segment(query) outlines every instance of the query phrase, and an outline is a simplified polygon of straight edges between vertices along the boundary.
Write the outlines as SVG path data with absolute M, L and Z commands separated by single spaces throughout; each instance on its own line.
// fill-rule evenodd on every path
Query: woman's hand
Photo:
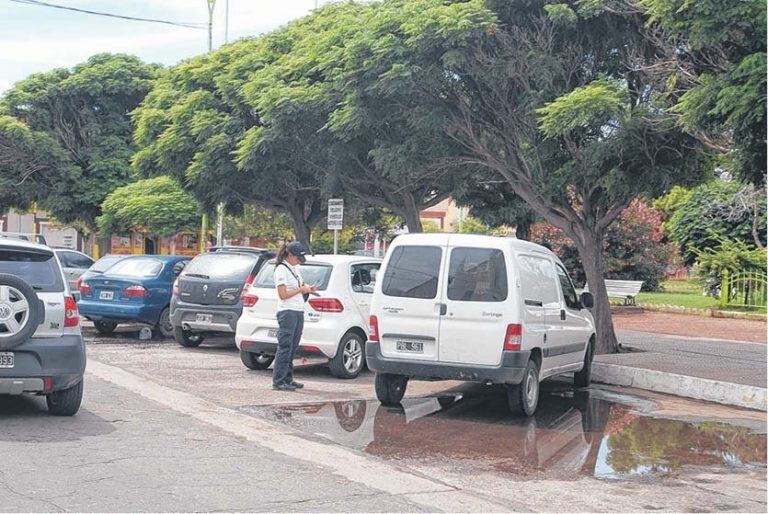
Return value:
M 317 286 L 316 285 L 302 284 L 303 285 L 299 288 L 302 294 L 307 294 L 315 292 L 317 290 Z

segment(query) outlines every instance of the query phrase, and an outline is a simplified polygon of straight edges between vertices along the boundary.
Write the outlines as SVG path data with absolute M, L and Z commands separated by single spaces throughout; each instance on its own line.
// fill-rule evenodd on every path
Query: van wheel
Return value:
M 364 358 L 363 354 L 365 342 L 361 336 L 354 332 L 349 332 L 342 337 L 338 349 L 334 358 L 330 360 L 329 365 L 330 371 L 335 377 L 345 379 L 352 379 L 357 377 L 363 368 L 364 364 Z
M 507 391 L 508 404 L 511 411 L 515 414 L 519 414 L 527 416 L 532 416 L 537 408 L 539 397 L 539 367 L 535 360 L 529 360 L 526 366 L 522 383 L 521 384 L 509 387 Z
M 157 324 L 154 328 L 154 332 L 162 338 L 169 338 L 174 337 L 175 333 L 175 329 L 171 323 L 170 318 L 170 311 L 167 306 L 161 313 Z
M 275 356 L 244 351 L 240 351 L 241 360 L 246 367 L 252 370 L 267 370 L 274 360 Z
M 117 326 L 117 323 L 112 322 L 94 321 L 94 326 L 96 330 L 100 335 L 109 336 L 113 334 Z
M 46 402 L 50 413 L 57 416 L 73 416 L 78 412 L 81 404 L 83 393 L 83 379 L 77 384 L 67 389 L 52 392 L 46 396 Z
M 590 385 L 591 381 L 591 370 L 594 353 L 594 346 L 591 340 L 588 344 L 585 354 L 583 368 L 579 371 L 574 373 L 574 385 L 577 387 L 586 387 Z
M 375 377 L 375 389 L 378 400 L 384 405 L 399 405 L 404 395 L 407 387 L 408 377 L 400 375 L 381 373 L 377 373 Z
M 197 347 L 203 342 L 203 338 L 202 334 L 192 332 L 183 330 L 181 327 L 173 327 L 173 335 L 176 342 L 185 347 Z

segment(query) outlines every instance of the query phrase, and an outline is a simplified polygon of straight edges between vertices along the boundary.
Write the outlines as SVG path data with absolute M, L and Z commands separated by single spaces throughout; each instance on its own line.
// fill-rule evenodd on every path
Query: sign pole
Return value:
M 338 253 L 338 230 L 335 229 L 334 232 L 334 255 L 337 255 Z
M 338 255 L 338 246 L 339 232 L 343 227 L 343 199 L 328 199 L 327 229 L 334 231 L 334 255 Z

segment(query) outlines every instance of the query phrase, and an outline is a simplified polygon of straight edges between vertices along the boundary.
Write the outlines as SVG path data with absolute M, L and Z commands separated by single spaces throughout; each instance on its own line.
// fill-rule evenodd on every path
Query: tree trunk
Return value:
M 522 240 L 530 241 L 531 235 L 532 223 L 528 220 L 518 220 L 515 230 L 516 234 L 516 238 Z
M 416 202 L 410 193 L 403 193 L 403 199 L 402 214 L 405 219 L 406 225 L 410 233 L 419 233 L 423 232 L 423 226 L 420 217 L 420 210 Z
M 305 211 L 303 202 L 299 202 L 288 209 L 288 213 L 292 220 L 294 227 L 294 233 L 296 240 L 302 243 L 308 251 L 310 242 L 313 223 L 306 219 Z
M 596 326 L 596 353 L 617 353 L 619 349 L 617 338 L 613 326 L 609 300 L 604 277 L 604 263 L 602 250 L 603 244 L 603 235 L 583 229 L 583 239 L 585 244 L 576 243 L 577 248 L 584 268 L 590 293 L 594 296 L 594 305 L 592 312 Z

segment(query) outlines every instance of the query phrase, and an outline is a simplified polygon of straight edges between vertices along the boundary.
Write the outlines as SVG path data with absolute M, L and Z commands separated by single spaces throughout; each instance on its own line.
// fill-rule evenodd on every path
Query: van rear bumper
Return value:
M 379 344 L 368 342 L 366 346 L 366 360 L 369 369 L 374 372 L 401 375 L 414 379 L 429 380 L 453 380 L 477 382 L 489 382 L 516 385 L 522 382 L 526 366 L 530 357 L 530 351 L 503 352 L 501 366 L 467 365 L 418 360 L 393 359 L 382 356 Z

